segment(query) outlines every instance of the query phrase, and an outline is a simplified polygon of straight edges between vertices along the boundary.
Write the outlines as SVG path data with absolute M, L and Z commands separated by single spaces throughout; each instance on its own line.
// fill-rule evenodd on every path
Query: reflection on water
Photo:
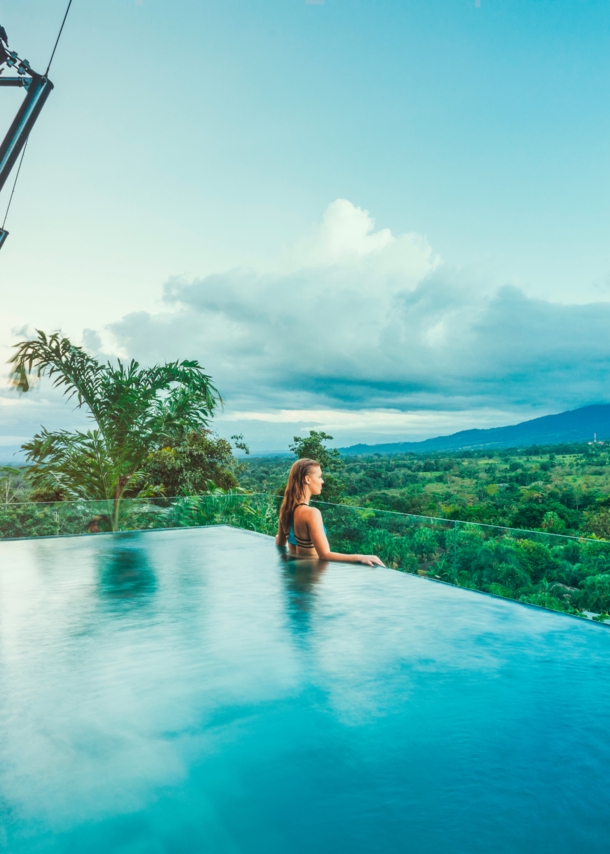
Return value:
M 315 608 L 317 591 L 316 586 L 329 566 L 328 562 L 293 556 L 287 553 L 282 555 L 282 579 L 287 596 L 287 611 L 295 630 L 300 633 L 307 633 L 311 628 L 311 619 Z
M 99 591 L 101 599 L 116 600 L 134 600 L 134 604 L 140 604 L 154 593 L 157 585 L 155 575 L 150 565 L 146 551 L 140 539 L 134 536 L 134 541 L 130 542 L 128 537 L 122 535 L 120 540 L 114 543 L 112 548 L 101 555 L 101 563 L 99 585 Z
M 610 831 L 608 708 L 610 704 L 610 632 L 605 628 L 383 569 L 278 557 L 269 538 L 221 527 L 0 544 L 0 851 L 105 854 L 172 852 L 179 854 L 275 854 L 400 852 L 468 854 L 571 854 L 585 850 L 606 850 Z

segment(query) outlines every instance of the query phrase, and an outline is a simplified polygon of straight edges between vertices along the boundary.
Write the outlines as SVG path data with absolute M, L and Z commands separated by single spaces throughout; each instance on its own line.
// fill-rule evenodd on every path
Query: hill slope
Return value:
M 534 445 L 548 445 L 592 440 L 596 433 L 598 442 L 610 439 L 610 404 L 588 406 L 554 415 L 545 416 L 505 427 L 465 430 L 450 435 L 433 438 L 418 442 L 408 442 L 372 445 L 360 444 L 340 449 L 343 455 L 371 454 L 376 453 L 389 454 L 410 452 L 421 453 L 473 449 L 520 447 Z

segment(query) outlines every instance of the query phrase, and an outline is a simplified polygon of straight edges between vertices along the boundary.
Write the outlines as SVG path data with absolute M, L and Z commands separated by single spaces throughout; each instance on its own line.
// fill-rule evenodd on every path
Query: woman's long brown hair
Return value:
M 313 468 L 321 466 L 318 462 L 312 459 L 299 459 L 292 465 L 279 514 L 280 524 L 283 531 L 288 533 L 297 504 L 302 503 L 306 486 L 305 479 L 310 473 Z

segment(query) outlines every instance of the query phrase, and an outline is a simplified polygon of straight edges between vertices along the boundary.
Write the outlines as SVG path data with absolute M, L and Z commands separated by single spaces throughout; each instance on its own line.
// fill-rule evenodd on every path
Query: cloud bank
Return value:
M 167 310 L 154 314 L 142 312 L 129 315 L 110 327 L 122 349 L 149 361 L 174 355 L 197 355 L 214 376 L 232 409 L 247 412 L 320 409 L 454 410 L 544 408 L 549 411 L 606 399 L 610 370 L 610 304 L 564 305 L 529 298 L 520 288 L 509 285 L 494 289 L 440 262 L 425 237 L 414 233 L 395 237 L 388 229 L 376 230 L 371 215 L 344 199 L 330 204 L 319 226 L 267 271 L 237 269 L 189 281 L 176 279 L 166 283 L 164 298 Z
M 610 302 L 568 305 L 532 298 L 513 284 L 495 288 L 471 274 L 442 263 L 424 236 L 413 233 L 395 237 L 389 229 L 378 229 L 368 212 L 341 198 L 328 206 L 320 223 L 265 269 L 234 269 L 197 279 L 174 278 L 165 284 L 162 311 L 131 313 L 101 332 L 106 342 L 110 331 L 118 353 L 149 363 L 176 358 L 198 358 L 213 377 L 227 403 L 222 433 L 243 431 L 257 449 L 285 448 L 294 432 L 316 426 L 332 432 L 340 443 L 418 439 L 473 427 L 495 426 L 610 399 Z M 1 394 L 7 430 L 12 436 L 31 434 L 29 423 L 43 407 L 44 400 L 29 400 L 27 432 L 21 428 L 13 400 Z M 100 335 L 88 329 L 82 340 L 93 351 L 101 347 Z

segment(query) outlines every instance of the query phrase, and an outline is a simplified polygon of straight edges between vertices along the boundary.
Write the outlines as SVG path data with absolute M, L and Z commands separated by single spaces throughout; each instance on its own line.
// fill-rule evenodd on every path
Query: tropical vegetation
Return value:
M 454 453 L 348 456 L 328 446 L 333 437 L 321 431 L 294 438 L 288 455 L 237 461 L 232 448 L 247 450 L 242 438 L 220 439 L 211 431 L 211 419 L 221 403 L 220 395 L 197 361 L 183 361 L 144 369 L 136 362 L 101 363 L 65 338 L 40 332 L 34 340 L 21 342 L 12 361 L 15 387 L 25 394 L 35 377 L 47 375 L 87 412 L 93 426 L 87 431 L 42 431 L 26 444 L 27 467 L 0 467 L 0 538 L 215 524 L 228 524 L 270 534 L 276 531 L 278 508 L 290 465 L 296 457 L 319 459 L 324 471 L 324 519 L 335 550 L 377 554 L 393 568 L 563 612 L 610 620 L 610 447 L 602 443 Z
M 323 497 L 332 501 L 405 513 L 576 536 L 594 535 L 610 539 L 610 445 L 595 443 L 489 451 L 474 451 L 425 455 L 415 454 L 355 456 L 341 455 L 339 464 L 340 494 L 329 497 L 325 487 Z M 283 487 L 292 459 L 288 456 L 253 458 L 245 464 L 240 480 L 242 486 L 253 491 L 274 492 Z M 311 432 L 311 436 L 327 440 L 328 436 Z M 308 449 L 315 458 L 317 448 L 308 444 Z
M 92 423 L 91 429 L 76 431 L 42 429 L 24 447 L 28 460 L 27 478 L 36 499 L 51 500 L 84 498 L 112 501 L 110 524 L 113 531 L 117 529 L 120 504 L 124 497 L 154 493 L 156 484 L 147 477 L 146 467 L 149 462 L 160 477 L 167 469 L 154 454 L 168 447 L 178 455 L 191 436 L 207 429 L 209 422 L 221 399 L 210 378 L 196 361 L 170 362 L 150 368 L 141 367 L 137 361 L 104 364 L 57 333 L 48 336 L 39 330 L 36 337 L 19 343 L 11 360 L 13 385 L 22 394 L 30 391 L 33 379 L 46 376 L 85 412 Z

